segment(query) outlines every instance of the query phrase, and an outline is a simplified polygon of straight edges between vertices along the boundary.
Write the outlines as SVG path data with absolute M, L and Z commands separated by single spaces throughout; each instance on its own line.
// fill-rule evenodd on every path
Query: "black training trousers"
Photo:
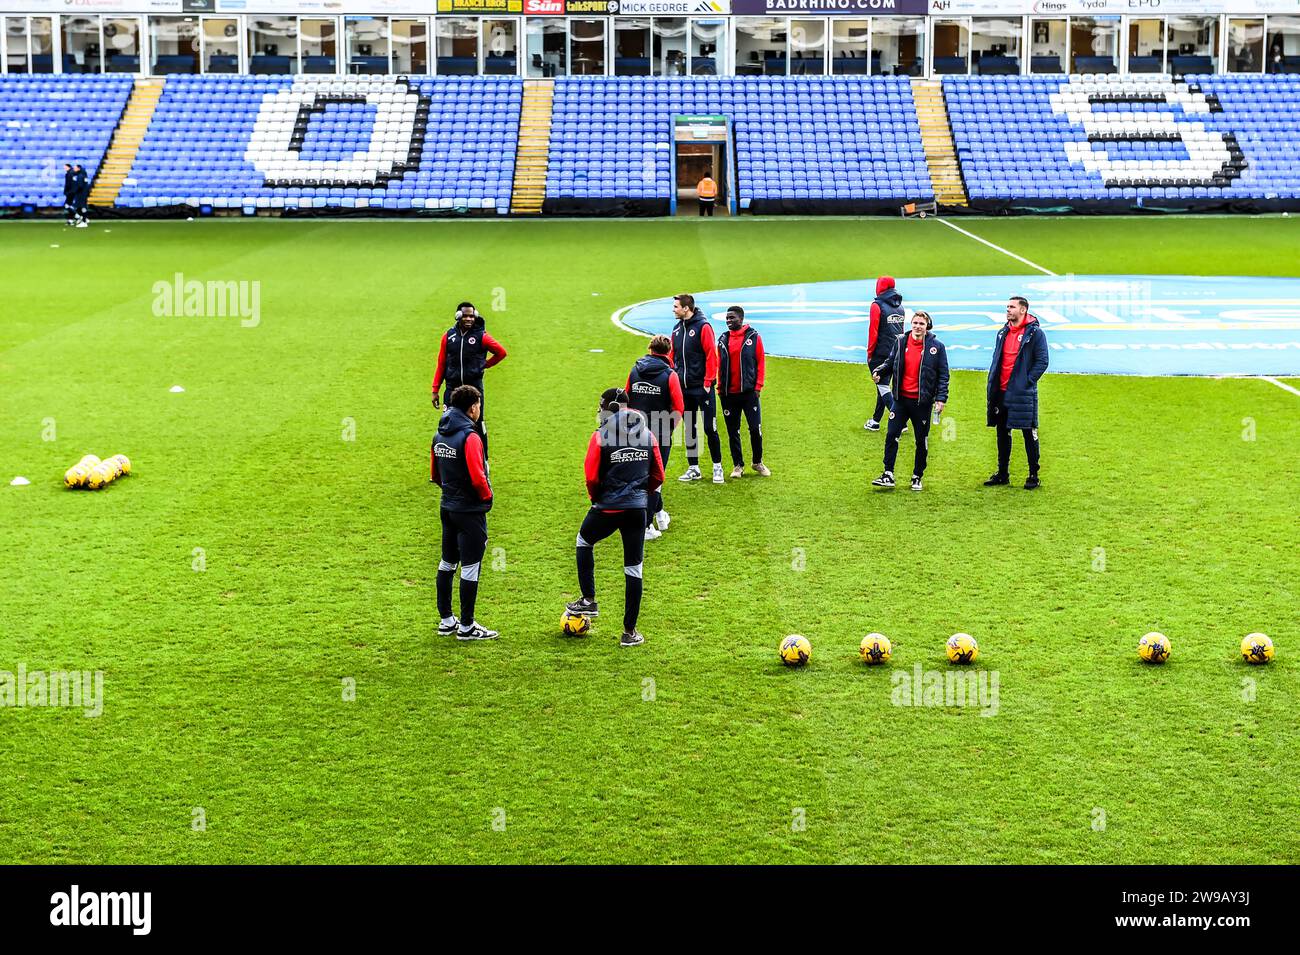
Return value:
M 645 509 L 606 511 L 592 507 L 583 520 L 577 539 L 576 554 L 579 583 L 582 595 L 590 600 L 595 600 L 594 545 L 617 531 L 622 537 L 625 589 L 624 630 L 629 633 L 635 630 L 643 591 L 642 569 L 644 549 Z
M 895 400 L 893 408 L 890 412 L 884 450 L 884 470 L 893 472 L 898 451 L 900 436 L 904 427 L 911 423 L 916 444 L 913 472 L 918 477 L 923 476 L 928 461 L 928 435 L 930 428 L 933 403 L 922 404 L 916 399 L 899 396 Z
M 1007 411 L 1004 405 L 1004 392 L 998 392 L 994 397 L 993 405 L 997 419 L 996 431 L 998 462 L 998 474 L 1007 475 L 1012 447 L 1012 431 L 1017 429 L 1006 427 Z M 1032 477 L 1038 475 L 1040 460 L 1040 445 L 1036 427 L 1020 429 L 1024 441 L 1029 473 Z
M 440 509 L 442 532 L 441 558 L 437 576 L 437 599 L 440 618 L 445 619 L 452 616 L 451 587 L 458 563 L 461 571 L 459 591 L 460 605 L 460 621 L 466 627 L 473 622 L 480 570 L 488 539 L 486 512 L 459 512 Z
M 684 442 L 688 464 L 698 466 L 700 454 L 698 440 L 697 421 L 701 421 L 704 427 L 711 459 L 714 464 L 720 464 L 722 459 L 720 439 L 717 428 L 715 391 L 711 390 L 703 394 L 684 394 L 685 413 L 683 417 L 684 431 Z
M 730 454 L 733 466 L 744 466 L 744 457 L 740 437 L 741 416 L 745 418 L 748 427 L 752 456 L 752 463 L 761 464 L 763 452 L 760 397 L 755 390 L 733 394 L 723 395 L 721 399 L 724 419 L 728 436 Z

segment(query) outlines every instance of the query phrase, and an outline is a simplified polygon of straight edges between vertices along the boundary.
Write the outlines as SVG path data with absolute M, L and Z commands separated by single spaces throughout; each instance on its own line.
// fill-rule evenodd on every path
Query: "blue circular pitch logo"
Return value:
M 1149 275 L 981 276 L 896 279 L 907 309 L 925 309 L 934 319 L 934 333 L 945 343 L 951 368 L 987 370 L 1009 296 L 1022 294 L 1049 337 L 1053 372 L 1150 375 L 1292 375 L 1300 373 L 1300 278 Z M 780 286 L 755 287 L 695 293 L 697 304 L 711 321 L 722 322 L 729 305 L 742 305 L 747 319 L 763 336 L 766 354 L 865 363 L 873 279 Z M 621 308 L 612 318 L 623 328 L 643 334 L 668 334 L 674 323 L 671 297 Z

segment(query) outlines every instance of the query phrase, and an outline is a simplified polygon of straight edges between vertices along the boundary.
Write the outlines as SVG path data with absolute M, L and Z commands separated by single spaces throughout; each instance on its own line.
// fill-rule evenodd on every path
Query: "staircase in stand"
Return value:
M 529 80 L 525 82 L 521 109 L 520 124 L 510 210 L 512 214 L 540 215 L 545 197 L 554 89 L 554 82 L 550 80 Z
M 941 81 L 914 79 L 912 83 L 913 98 L 919 122 L 924 152 L 935 197 L 940 205 L 967 207 L 969 203 L 954 143 Z
M 137 78 L 129 100 L 116 128 L 108 149 L 95 177 L 89 197 L 89 204 L 93 206 L 110 207 L 114 205 L 124 181 L 127 177 L 161 96 L 165 81 L 160 78 Z

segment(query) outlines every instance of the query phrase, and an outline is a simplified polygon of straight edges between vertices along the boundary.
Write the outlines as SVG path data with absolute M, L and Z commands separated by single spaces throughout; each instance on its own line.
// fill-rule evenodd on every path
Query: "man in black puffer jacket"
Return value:
M 66 219 L 67 225 L 73 225 L 76 214 L 76 207 L 75 203 L 77 191 L 75 172 L 71 163 L 64 163 L 64 179 L 63 192 L 65 200 Z
M 887 360 L 872 368 L 873 380 L 880 381 L 892 376 L 893 407 L 890 413 L 884 453 L 884 472 L 871 483 L 875 486 L 892 489 L 895 485 L 893 473 L 901 433 L 910 421 L 914 429 L 916 447 L 911 487 L 912 491 L 920 491 L 928 457 L 928 435 L 933 411 L 941 414 L 948 398 L 949 370 L 945 347 L 932 332 L 932 321 L 926 312 L 919 310 L 912 315 L 910 334 L 897 338 Z
M 876 297 L 870 308 L 867 351 L 869 368 L 873 369 L 885 363 L 893 347 L 895 340 L 905 334 L 905 313 L 902 303 L 902 297 L 895 287 L 895 280 L 890 276 L 880 276 L 876 283 Z M 877 384 L 877 394 L 875 406 L 871 417 L 863 426 L 870 431 L 879 431 L 881 418 L 886 410 L 892 410 L 894 400 L 890 389 L 886 386 L 888 379 L 882 378 Z
M 638 359 L 630 373 L 624 388 L 629 398 L 629 408 L 645 416 L 658 443 L 661 462 L 665 468 L 671 450 L 674 427 L 682 420 L 685 408 L 679 378 L 669 357 L 672 348 L 670 339 L 662 334 L 651 338 L 648 354 Z M 665 508 L 661 490 L 651 490 L 646 511 L 646 540 L 656 539 L 668 528 L 671 519 Z
M 998 332 L 987 382 L 987 425 L 996 429 L 998 461 L 998 470 L 985 482 L 985 486 L 1009 485 L 1009 465 L 1013 430 L 1021 430 L 1025 444 L 1029 474 L 1024 486 L 1028 491 L 1039 487 L 1040 446 L 1038 436 L 1038 402 L 1037 383 L 1049 367 L 1049 349 L 1046 337 L 1035 316 L 1029 312 L 1027 298 L 1015 296 L 1009 300 L 1006 310 L 1007 322 Z

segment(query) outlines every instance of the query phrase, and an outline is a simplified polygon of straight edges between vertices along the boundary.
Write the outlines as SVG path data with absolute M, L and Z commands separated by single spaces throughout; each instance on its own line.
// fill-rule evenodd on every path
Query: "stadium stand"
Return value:
M 63 163 L 82 163 L 93 180 L 132 89 L 132 76 L 50 75 L 21 75 L 7 75 L 0 84 L 0 207 L 23 209 L 63 207 Z
M 903 77 L 751 78 L 669 78 L 581 77 L 556 80 L 548 167 L 546 212 L 569 214 L 666 214 L 672 187 L 671 117 L 688 114 L 724 114 L 734 123 L 739 202 L 752 212 L 896 212 L 900 201 L 933 197 L 908 78 Z
M 673 115 L 708 113 L 729 116 L 734 136 L 735 194 L 742 209 L 757 213 L 895 213 L 902 202 L 935 198 L 955 212 L 963 184 L 973 211 L 1161 209 L 1267 211 L 1300 207 L 1300 74 L 1104 74 L 1069 76 L 944 76 L 919 93 L 904 76 L 766 77 L 574 77 L 555 80 L 547 136 L 526 147 L 547 160 L 530 165 L 545 214 L 666 215 L 675 186 L 671 148 Z M 510 213 L 518 158 L 524 82 L 514 77 L 276 76 L 221 74 L 167 77 L 158 104 L 115 201 L 124 215 L 188 214 L 185 209 L 304 213 L 446 211 Z M 118 125 L 141 95 L 128 74 L 13 75 L 0 78 L 0 207 L 28 212 L 62 206 L 62 162 L 83 162 L 94 177 Z M 939 162 L 949 124 L 960 174 L 927 167 L 926 155 Z M 925 148 L 915 95 L 927 98 Z
M 169 77 L 148 132 L 116 204 L 131 211 L 183 207 L 254 210 L 463 209 L 508 212 L 523 86 L 519 79 L 499 77 L 393 77 L 364 75 L 344 77 L 234 75 Z
M 1294 105 L 1300 98 L 1300 78 L 1288 75 L 1120 76 L 1112 74 L 1063 77 L 945 77 L 943 83 L 957 149 L 973 209 L 984 210 L 1068 206 L 1081 211 L 1142 207 L 1189 209 L 1294 209 L 1300 196 L 1300 115 Z

